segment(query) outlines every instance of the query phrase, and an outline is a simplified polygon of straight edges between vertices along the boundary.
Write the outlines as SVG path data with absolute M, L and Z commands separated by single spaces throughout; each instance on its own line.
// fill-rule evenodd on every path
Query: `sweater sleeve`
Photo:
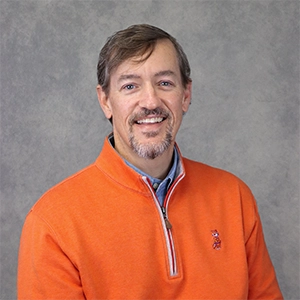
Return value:
M 32 300 L 37 299 L 85 299 L 81 285 L 79 272 L 76 267 L 64 252 L 60 246 L 55 234 L 49 225 L 32 212 L 30 212 L 25 222 L 21 237 L 19 253 L 18 278 L 18 299 L 28 299 Z
M 268 299 L 272 300 L 279 299 L 283 299 L 276 277 L 275 271 L 270 258 L 264 238 L 262 224 L 259 215 L 256 202 L 250 191 L 250 193 L 252 200 L 252 213 L 248 212 L 253 217 L 252 219 L 251 232 L 249 229 L 249 234 L 246 238 L 246 250 L 248 263 L 249 285 L 248 299 L 262 299 L 266 300 Z

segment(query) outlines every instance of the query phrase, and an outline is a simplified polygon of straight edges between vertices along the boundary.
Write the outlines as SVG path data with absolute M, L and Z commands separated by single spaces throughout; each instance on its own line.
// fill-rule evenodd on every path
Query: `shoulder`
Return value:
M 201 175 L 201 177 L 207 178 L 207 177 L 211 179 L 213 178 L 218 179 L 225 179 L 236 181 L 240 181 L 240 179 L 235 175 L 234 174 L 222 169 L 212 166 L 196 161 L 183 157 L 183 164 L 187 175 L 190 176 Z
M 243 195 L 247 195 L 251 198 L 253 198 L 252 192 L 246 183 L 241 179 L 234 174 L 225 170 L 205 164 L 200 162 L 194 161 L 184 157 L 183 162 L 186 174 L 186 180 L 190 182 L 197 183 L 197 185 L 202 187 L 205 190 L 212 190 L 220 192 L 238 194 Z
M 85 168 L 77 172 L 55 185 L 43 194 L 40 198 L 34 205 L 31 210 L 37 214 L 44 213 L 48 211 L 56 211 L 62 208 L 70 206 L 74 206 L 83 195 L 94 189 L 97 185 L 99 174 L 99 170 L 93 163 Z

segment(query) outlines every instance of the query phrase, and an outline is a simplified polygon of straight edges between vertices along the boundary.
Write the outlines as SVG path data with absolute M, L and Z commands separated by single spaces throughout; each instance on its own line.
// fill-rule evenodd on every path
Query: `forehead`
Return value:
M 146 71 L 150 74 L 156 74 L 163 71 L 169 70 L 175 75 L 180 76 L 180 71 L 178 58 L 177 53 L 174 46 L 171 41 L 167 40 L 159 40 L 156 44 L 154 49 L 150 56 L 145 60 L 145 56 L 146 58 L 149 53 L 147 53 L 142 56 L 135 56 L 124 61 L 113 71 L 111 75 L 111 79 L 118 79 L 118 77 L 128 73 L 129 74 L 133 73 L 146 72 Z

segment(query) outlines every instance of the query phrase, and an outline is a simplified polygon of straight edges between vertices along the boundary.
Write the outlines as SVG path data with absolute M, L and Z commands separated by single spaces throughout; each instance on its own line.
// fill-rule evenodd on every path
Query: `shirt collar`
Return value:
M 168 182 L 167 187 L 168 189 L 173 181 L 174 181 L 176 173 L 178 162 L 178 155 L 177 150 L 174 146 L 173 159 L 173 161 L 172 166 L 168 174 L 163 180 L 153 177 L 139 169 L 129 162 L 125 160 L 124 160 L 126 164 L 132 168 L 141 175 L 146 177 L 149 178 L 150 181 L 153 187 L 156 182 L 159 186 L 162 182 Z

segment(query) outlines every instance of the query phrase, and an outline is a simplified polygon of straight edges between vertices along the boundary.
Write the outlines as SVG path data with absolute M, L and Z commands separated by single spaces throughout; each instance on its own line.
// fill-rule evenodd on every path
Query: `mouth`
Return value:
M 167 119 L 170 117 L 169 112 L 164 110 L 160 108 L 158 108 L 151 110 L 144 108 L 141 112 L 134 114 L 129 121 L 129 123 L 132 127 L 135 124 L 149 129 L 152 128 L 151 130 L 155 128 L 161 124 Z
M 158 124 L 163 122 L 164 121 L 169 117 L 169 113 L 161 109 L 158 109 L 158 108 L 154 110 L 145 110 L 137 114 L 133 115 L 130 121 L 130 124 L 133 125 L 133 124 L 144 125 Z
M 149 118 L 149 117 L 147 118 L 138 120 L 134 123 L 139 124 L 155 124 L 163 122 L 166 118 L 162 117 L 155 117 Z

